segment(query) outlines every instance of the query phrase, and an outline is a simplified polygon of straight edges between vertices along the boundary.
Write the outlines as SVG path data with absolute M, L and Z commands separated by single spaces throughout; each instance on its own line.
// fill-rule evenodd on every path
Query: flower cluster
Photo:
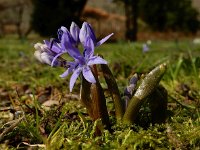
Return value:
M 83 23 L 81 28 L 79 28 L 73 21 L 72 23 L 69 30 L 65 27 L 62 26 L 58 31 L 58 38 L 56 39 L 51 39 L 50 41 L 44 40 L 44 44 L 40 43 L 35 44 L 34 46 L 36 50 L 34 54 L 37 59 L 42 63 L 44 63 L 55 67 L 57 66 L 61 66 L 66 68 L 66 71 L 61 75 L 59 76 L 64 77 L 65 77 L 72 73 L 69 86 L 70 86 L 70 92 L 71 92 L 76 81 L 79 75 L 82 73 L 84 78 L 89 82 L 92 83 L 96 83 L 96 81 L 90 67 L 95 64 L 107 64 L 107 61 L 102 58 L 99 56 L 94 55 L 94 51 L 95 47 L 99 46 L 105 42 L 107 40 L 113 35 L 113 33 L 98 41 L 91 26 L 91 25 L 86 22 Z M 63 58 L 62 59 L 62 55 L 67 53 L 71 58 L 72 56 L 73 60 L 74 61 L 68 61 Z M 79 44 L 82 44 L 84 49 L 83 53 L 82 55 L 78 47 Z

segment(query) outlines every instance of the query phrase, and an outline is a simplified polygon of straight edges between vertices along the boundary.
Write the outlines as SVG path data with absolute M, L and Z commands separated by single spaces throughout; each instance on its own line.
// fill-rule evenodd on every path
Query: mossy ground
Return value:
M 96 53 L 103 55 L 108 62 L 117 81 L 120 91 L 123 92 L 125 86 L 127 85 L 129 76 L 136 72 L 140 74 L 145 74 L 157 65 L 163 62 L 168 62 L 168 69 L 161 82 L 168 92 L 168 117 L 166 123 L 159 125 L 150 125 L 144 128 L 138 125 L 126 126 L 115 123 L 115 119 L 113 115 L 113 103 L 108 99 L 107 104 L 109 108 L 110 119 L 113 126 L 113 132 L 112 134 L 107 131 L 102 129 L 102 136 L 95 137 L 95 127 L 99 122 L 92 123 L 85 110 L 78 100 L 79 96 L 80 81 L 77 81 L 72 93 L 70 93 L 68 85 L 69 77 L 62 80 L 59 76 L 64 70 L 61 68 L 54 68 L 38 63 L 33 56 L 34 51 L 33 44 L 38 41 L 42 41 L 41 38 L 33 38 L 26 41 L 20 41 L 14 37 L 7 37 L 0 40 L 0 137 L 0 149 L 77 149 L 200 149 L 200 66 L 200 44 L 193 44 L 191 40 L 177 41 L 153 41 L 147 54 L 142 52 L 142 46 L 143 42 L 132 43 L 124 42 L 105 44 L 97 48 Z M 106 89 L 106 85 L 101 85 Z

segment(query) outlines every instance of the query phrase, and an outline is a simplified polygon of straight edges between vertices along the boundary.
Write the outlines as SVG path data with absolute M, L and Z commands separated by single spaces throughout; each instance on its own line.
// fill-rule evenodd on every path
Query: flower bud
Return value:
M 79 39 L 80 27 L 79 29 L 78 25 L 73 22 L 72 23 L 70 27 L 70 32 L 72 36 L 72 37 L 74 40 L 76 44 L 77 46 L 80 40 Z
M 41 51 L 40 50 L 36 50 L 34 53 L 35 58 L 42 63 L 43 63 L 41 56 Z
M 91 24 L 89 24 L 86 22 L 84 22 L 81 29 L 80 30 L 79 39 L 80 37 L 80 42 L 84 45 L 85 45 L 86 39 L 88 36 L 92 39 L 95 45 L 96 45 L 97 41 L 96 42 L 96 37 L 93 30 L 90 25 Z

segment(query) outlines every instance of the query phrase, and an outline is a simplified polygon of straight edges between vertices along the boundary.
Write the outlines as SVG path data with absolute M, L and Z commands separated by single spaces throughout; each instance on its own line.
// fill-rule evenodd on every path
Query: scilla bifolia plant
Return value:
M 157 123 L 165 121 L 166 100 L 166 96 L 164 90 L 158 86 L 161 79 L 166 70 L 166 64 L 162 64 L 158 66 L 154 69 L 148 74 L 143 79 L 139 80 L 137 75 L 133 75 L 130 80 L 129 85 L 125 89 L 123 96 L 121 97 L 116 81 L 109 68 L 106 61 L 100 56 L 94 55 L 94 51 L 95 47 L 99 46 L 111 37 L 113 33 L 98 41 L 90 24 L 85 21 L 80 29 L 73 21 L 69 31 L 66 27 L 61 27 L 58 31 L 58 39 L 51 39 L 50 41 L 44 40 L 44 44 L 38 43 L 34 46 L 36 50 L 34 54 L 37 59 L 41 62 L 52 66 L 53 67 L 63 67 L 67 70 L 60 76 L 64 78 L 70 74 L 72 74 L 70 79 L 69 86 L 71 92 L 78 77 L 80 77 L 81 81 L 80 99 L 83 104 L 86 108 L 90 117 L 91 117 L 93 121 L 100 119 L 107 130 L 111 131 L 111 126 L 107 109 L 106 104 L 106 99 L 101 85 L 99 81 L 99 72 L 102 72 L 113 100 L 114 101 L 115 111 L 117 122 L 122 122 L 126 124 L 131 124 L 135 121 L 141 106 L 144 101 L 148 100 L 150 104 L 150 108 L 152 112 L 152 122 Z M 68 61 L 64 59 L 63 54 L 67 54 L 74 59 L 72 61 Z M 84 50 L 82 55 L 78 47 L 79 43 L 83 46 Z M 99 131 L 97 126 L 97 132 Z

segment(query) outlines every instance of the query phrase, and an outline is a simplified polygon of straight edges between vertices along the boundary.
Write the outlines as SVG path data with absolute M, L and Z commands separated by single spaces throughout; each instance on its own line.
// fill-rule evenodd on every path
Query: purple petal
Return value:
M 81 43 L 84 45 L 87 34 L 87 30 L 86 27 L 85 22 L 84 22 L 80 30 L 79 38 Z
M 72 92 L 72 90 L 77 79 L 82 70 L 83 69 L 79 68 L 75 70 L 70 79 L 70 92 Z
M 64 73 L 59 76 L 62 78 L 66 77 L 74 70 L 72 68 L 68 68 Z
M 93 41 L 95 44 L 96 42 L 96 37 L 92 28 L 93 27 L 89 26 L 91 25 L 86 22 L 85 21 L 82 25 L 82 27 L 81 27 L 79 36 L 80 42 L 84 45 L 85 45 L 86 39 L 89 35 L 90 37 Z
M 48 46 L 46 47 L 50 47 L 51 46 L 51 42 L 47 40 L 43 40 L 45 44 L 46 45 Z
M 72 38 L 69 36 L 71 36 L 69 32 L 65 32 L 67 33 L 64 33 L 61 41 L 61 47 L 67 51 L 71 57 L 78 59 L 81 55 L 80 51 L 72 45 L 70 38 Z
M 87 66 L 83 68 L 83 75 L 86 80 L 91 83 L 96 83 L 95 77 L 94 76 L 89 66 Z
M 149 51 L 149 48 L 147 44 L 143 44 L 143 51 L 144 53 Z
M 66 27 L 62 26 L 61 26 L 60 30 L 64 32 L 68 32 L 68 29 Z
M 46 44 L 48 48 L 51 48 L 54 43 L 54 42 L 58 41 L 54 38 L 51 38 L 50 41 L 46 40 L 44 40 L 45 46 Z
M 96 43 L 96 37 L 94 31 L 91 26 L 91 25 L 87 23 L 87 27 L 90 34 L 90 36 L 94 43 Z
M 57 58 L 67 52 L 62 52 L 64 53 L 60 53 L 53 57 L 53 59 L 51 63 L 52 68 L 54 66 L 54 62 L 55 62 Z
M 86 63 L 86 61 L 84 57 L 82 56 L 80 56 L 76 59 L 80 65 L 85 65 Z
M 70 27 L 70 32 L 72 36 L 76 43 L 77 45 L 79 41 L 80 41 L 79 38 L 80 29 L 76 23 L 72 22 L 72 23 Z
M 102 58 L 98 56 L 93 56 L 95 57 L 91 57 L 88 62 L 87 65 L 101 64 L 107 64 L 107 61 Z
M 71 44 L 71 46 L 74 42 L 74 40 L 72 36 L 68 30 L 65 32 L 64 31 L 61 39 L 60 42 L 61 40 L 61 44 L 63 40 L 66 40 L 66 42 L 70 42 Z
M 47 49 L 51 49 L 49 50 L 55 53 L 60 53 L 62 50 L 60 46 L 56 41 L 55 39 L 51 39 L 50 41 L 46 40 L 44 40 L 45 45 L 49 48 Z
M 67 65 L 71 67 L 70 68 L 76 69 L 74 68 L 78 67 L 79 63 L 78 60 L 76 60 L 72 62 L 67 62 Z
M 67 62 L 67 65 L 70 66 L 70 67 L 75 69 L 75 68 L 78 64 L 78 62 L 76 61 L 72 62 Z
M 51 50 L 56 53 L 61 53 L 62 50 L 59 44 L 58 43 L 54 43 L 52 46 Z
M 98 42 L 97 42 L 96 46 L 99 46 L 109 39 L 113 34 L 112 32 L 111 34 L 107 36 Z
M 85 43 L 84 47 L 85 49 L 83 54 L 85 55 L 83 56 L 87 58 L 85 59 L 87 59 L 93 56 L 94 52 L 94 44 L 92 39 L 88 36 Z
M 58 39 L 61 41 L 63 33 L 66 32 L 68 32 L 68 29 L 66 27 L 62 26 L 61 26 L 60 30 L 59 28 L 57 32 L 58 36 Z
M 76 62 L 67 62 L 67 66 L 69 66 L 69 68 L 61 75 L 59 76 L 63 78 L 67 76 L 68 76 L 68 74 L 72 72 L 78 65 L 78 62 L 74 61 Z

